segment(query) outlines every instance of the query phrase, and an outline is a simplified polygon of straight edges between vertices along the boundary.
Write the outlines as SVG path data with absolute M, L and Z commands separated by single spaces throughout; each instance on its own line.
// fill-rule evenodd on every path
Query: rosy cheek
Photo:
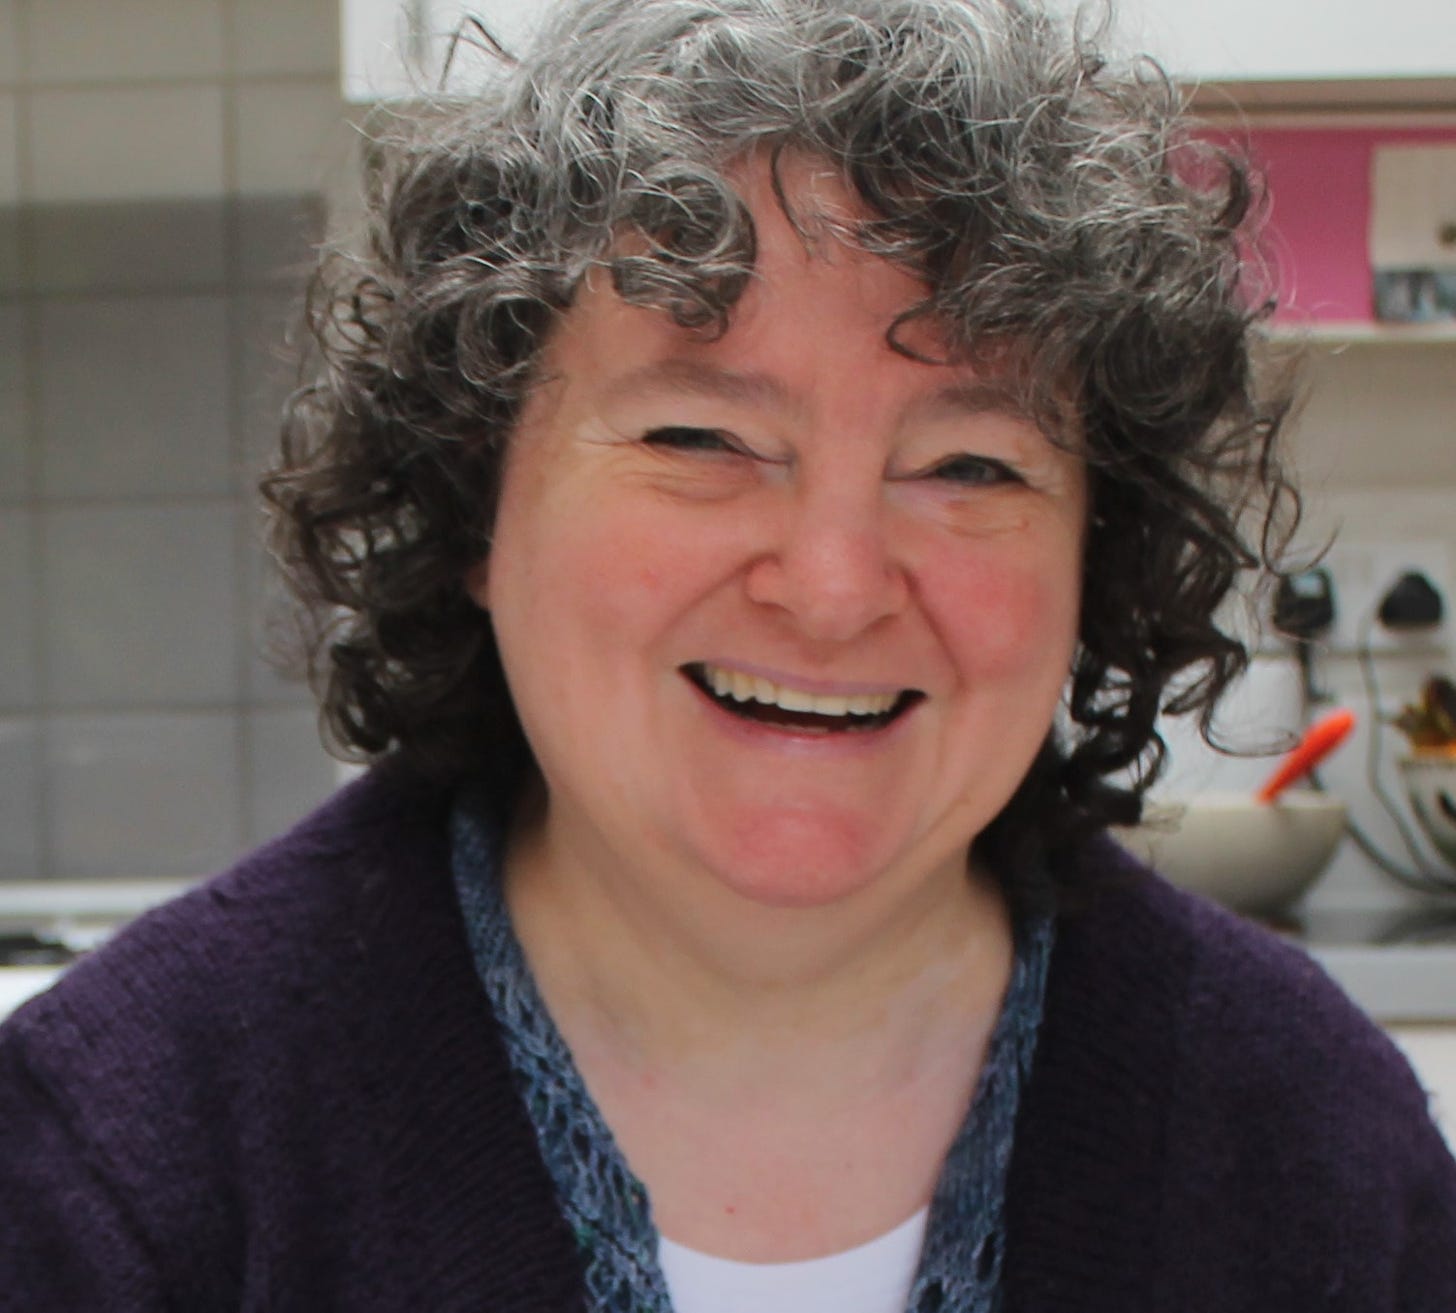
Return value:
M 581 601 L 584 608 L 604 624 L 639 623 L 688 592 L 709 572 L 704 560 L 705 546 L 701 536 L 652 522 L 648 516 L 613 516 L 572 529 L 570 545 L 563 544 L 561 558 L 571 577 L 563 581 Z
M 1072 636 L 1077 615 L 1074 582 L 1060 579 L 1056 569 L 1034 555 L 1019 558 L 999 552 L 940 569 L 926 586 L 936 597 L 932 609 L 958 652 L 976 669 L 984 673 L 1012 672 L 1038 666 Z

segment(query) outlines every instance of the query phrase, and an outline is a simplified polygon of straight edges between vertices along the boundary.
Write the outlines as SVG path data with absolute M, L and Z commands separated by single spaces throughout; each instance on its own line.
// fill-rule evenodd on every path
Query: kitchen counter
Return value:
M 182 893 L 192 883 L 178 878 L 92 881 L 24 881 L 0 882 L 0 1019 L 6 1016 L 27 999 L 49 987 L 75 957 L 98 944 L 135 916 Z
M 43 991 L 60 975 L 64 968 L 57 966 L 0 966 L 0 1018 L 7 1016 L 29 998 Z
M 1384 1025 L 1407 1023 L 1456 1023 L 1456 905 L 1448 904 L 1417 910 L 1319 913 L 1308 915 L 1292 926 L 1275 928 L 1277 933 L 1311 954 L 1368 1015 Z

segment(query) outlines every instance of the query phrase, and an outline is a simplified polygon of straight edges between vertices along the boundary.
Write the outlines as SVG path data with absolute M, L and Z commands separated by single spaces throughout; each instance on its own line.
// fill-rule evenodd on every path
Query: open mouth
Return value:
M 702 663 L 692 663 L 682 667 L 682 673 L 706 696 L 730 713 L 744 720 L 810 733 L 857 733 L 883 728 L 898 718 L 926 696 L 918 690 L 906 689 L 893 693 L 834 696 L 817 695 L 775 684 L 770 681 Z

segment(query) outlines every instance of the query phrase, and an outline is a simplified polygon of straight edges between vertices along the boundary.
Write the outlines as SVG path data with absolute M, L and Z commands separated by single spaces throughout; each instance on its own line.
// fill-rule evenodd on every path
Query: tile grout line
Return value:
M 242 264 L 240 207 L 240 78 L 237 67 L 237 0 L 222 0 L 220 7 L 222 30 L 223 62 L 220 84 L 223 106 L 221 145 L 224 199 L 224 277 L 229 289 L 224 305 L 227 352 L 225 415 L 232 514 L 231 586 L 233 595 L 234 629 L 232 644 L 235 790 L 233 799 L 238 839 L 243 850 L 252 845 L 256 802 L 256 747 L 249 707 L 252 616 L 249 570 L 249 508 L 238 486 L 245 459 L 241 417 L 243 381 Z
M 47 555 L 43 518 L 36 508 L 42 495 L 43 477 L 40 306 L 31 289 L 37 242 L 33 207 L 28 203 L 36 191 L 33 97 L 29 81 L 31 24 L 28 0 L 17 0 L 13 14 L 17 55 L 16 105 L 18 292 L 22 335 L 24 472 L 27 498 L 27 531 L 31 553 L 31 563 L 27 607 L 31 625 L 29 661 L 34 705 L 42 708 L 50 699 L 47 647 L 48 611 L 44 581 Z M 53 804 L 49 766 L 52 756 L 52 727 L 49 715 L 34 713 L 30 750 L 34 801 L 35 873 L 40 879 L 50 876 L 55 868 Z
M 195 74 L 168 75 L 152 74 L 138 77 L 80 78 L 36 80 L 29 78 L 18 78 L 12 82 L 0 81 L 0 92 L 26 87 L 42 93 L 61 92 L 75 92 L 152 91 L 164 89 L 208 89 L 216 87 L 227 73 L 217 75 Z M 330 69 L 307 71 L 274 71 L 236 75 L 249 83 L 288 86 L 316 82 L 329 75 Z

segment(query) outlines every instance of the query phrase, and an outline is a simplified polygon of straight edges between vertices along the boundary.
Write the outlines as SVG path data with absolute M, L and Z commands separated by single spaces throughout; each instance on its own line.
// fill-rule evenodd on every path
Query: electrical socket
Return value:
M 1446 541 L 1439 539 L 1411 539 L 1403 540 L 1335 542 L 1321 563 L 1333 579 L 1335 616 L 1332 628 L 1318 643 L 1331 654 L 1356 654 L 1367 623 L 1370 649 L 1378 653 L 1438 654 L 1450 651 L 1453 631 L 1452 610 L 1456 603 L 1452 590 L 1451 551 Z M 1442 597 L 1443 615 L 1440 625 L 1419 631 L 1390 631 L 1374 615 L 1384 596 L 1405 572 L 1419 570 L 1434 586 Z

